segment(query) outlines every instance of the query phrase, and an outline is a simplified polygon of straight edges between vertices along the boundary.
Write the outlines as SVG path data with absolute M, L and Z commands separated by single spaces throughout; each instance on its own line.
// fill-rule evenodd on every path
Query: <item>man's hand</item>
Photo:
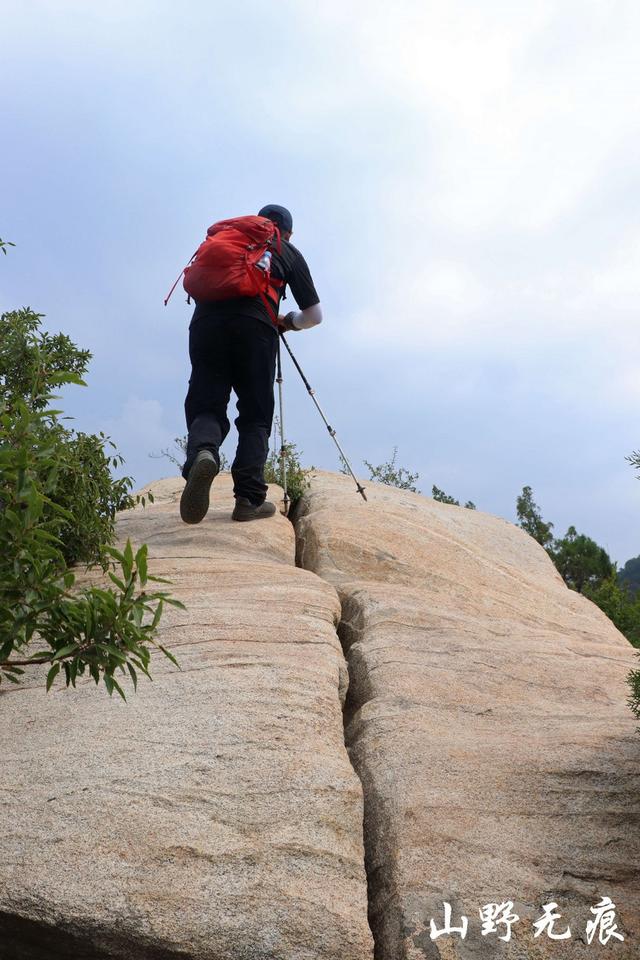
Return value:
M 293 325 L 291 320 L 292 312 L 286 315 L 278 315 L 278 328 L 284 332 L 288 332 L 296 329 Z

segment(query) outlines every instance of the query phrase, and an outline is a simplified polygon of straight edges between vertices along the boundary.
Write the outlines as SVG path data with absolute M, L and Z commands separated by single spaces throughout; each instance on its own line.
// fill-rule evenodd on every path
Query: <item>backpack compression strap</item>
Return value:
M 267 311 L 274 326 L 278 327 L 278 315 L 269 301 L 266 295 L 263 291 L 259 291 L 259 295 Z M 287 283 L 286 282 L 277 278 L 270 278 L 269 282 L 269 286 L 274 288 L 277 300 L 279 301 L 278 289 Z
M 263 291 L 259 291 L 259 295 L 267 311 L 274 326 L 278 327 L 278 317 Z M 275 248 L 277 253 L 281 253 L 281 234 L 277 224 L 273 223 L 273 228 L 274 232 L 267 244 L 267 248 L 273 244 L 274 236 L 276 240 L 276 244 Z M 269 277 L 267 288 L 272 287 L 276 296 L 276 300 L 279 301 L 278 288 L 286 286 L 286 281 L 273 277 Z

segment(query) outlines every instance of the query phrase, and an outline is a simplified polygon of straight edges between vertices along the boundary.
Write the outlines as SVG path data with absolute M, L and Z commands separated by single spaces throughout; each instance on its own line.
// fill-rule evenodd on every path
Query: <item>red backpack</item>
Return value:
M 267 299 L 267 293 L 271 293 L 277 303 L 283 281 L 270 276 L 270 253 L 273 243 L 280 251 L 280 234 L 277 226 L 268 218 L 256 216 L 247 216 L 220 221 L 209 227 L 206 238 L 177 279 L 164 301 L 166 305 L 180 278 L 184 274 L 183 286 L 188 295 L 197 301 L 219 301 L 232 298 L 260 296 L 273 322 L 277 326 L 277 315 Z

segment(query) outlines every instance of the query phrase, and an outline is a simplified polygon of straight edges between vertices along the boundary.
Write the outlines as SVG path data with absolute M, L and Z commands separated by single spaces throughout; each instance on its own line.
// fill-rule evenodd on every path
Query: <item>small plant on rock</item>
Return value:
M 397 464 L 397 459 L 398 447 L 394 446 L 391 458 L 387 461 L 375 466 L 367 461 L 363 461 L 369 472 L 369 479 L 402 489 L 408 490 L 412 492 L 418 492 L 415 483 L 419 477 L 418 473 L 413 474 L 405 468 Z

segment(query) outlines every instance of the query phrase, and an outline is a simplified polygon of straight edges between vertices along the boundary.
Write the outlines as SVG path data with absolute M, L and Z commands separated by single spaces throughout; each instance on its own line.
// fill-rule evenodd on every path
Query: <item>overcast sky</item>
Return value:
M 640 4 L 631 0 L 453 0 L 430 2 L 184 1 L 1 0 L 0 60 L 3 143 L 0 236 L 18 244 L 0 263 L 2 310 L 28 304 L 93 354 L 87 389 L 68 390 L 65 404 L 78 429 L 108 432 L 116 441 L 137 484 L 173 472 L 169 462 L 148 457 L 185 432 L 183 405 L 189 373 L 187 332 L 191 311 L 179 291 L 166 309 L 161 299 L 212 221 L 278 202 L 293 210 L 295 242 L 309 262 L 324 310 L 323 326 L 288 338 L 354 465 L 366 477 L 362 461 L 382 462 L 399 446 L 398 462 L 419 475 L 418 486 L 429 494 L 433 483 L 489 512 L 514 520 L 515 497 L 526 483 L 560 535 L 571 523 L 600 542 L 620 564 L 640 552 L 640 484 L 624 457 L 640 446 L 640 220 Z M 337 470 L 336 450 L 288 358 L 285 367 L 286 426 L 309 464 Z M 232 457 L 232 434 L 223 448 Z

